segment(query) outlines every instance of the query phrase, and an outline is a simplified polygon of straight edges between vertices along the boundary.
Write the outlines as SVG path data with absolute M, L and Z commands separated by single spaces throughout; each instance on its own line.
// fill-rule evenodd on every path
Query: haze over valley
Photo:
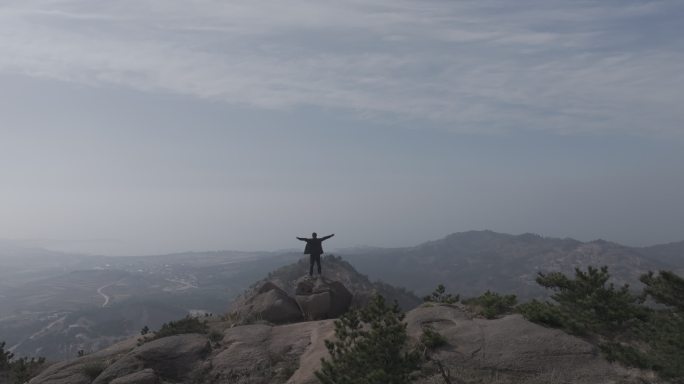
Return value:
M 73 358 L 80 351 L 94 351 L 137 333 L 145 326 L 156 329 L 163 323 L 188 315 L 225 314 L 234 300 L 250 286 L 278 268 L 295 263 L 302 258 L 301 251 L 257 252 L 217 251 L 134 257 L 112 257 L 77 255 L 4 245 L 0 258 L 5 266 L 0 287 L 0 336 L 17 355 L 46 356 L 53 359 Z M 651 270 L 684 270 L 684 242 L 641 248 L 628 247 L 602 240 L 584 243 L 573 239 L 547 238 L 532 234 L 511 235 L 487 231 L 472 231 L 455 234 L 407 248 L 384 248 L 362 247 L 332 252 L 351 264 L 348 281 L 378 281 L 413 292 L 415 298 L 427 295 L 440 283 L 465 297 L 474 297 L 488 290 L 516 294 L 522 300 L 547 297 L 545 291 L 534 282 L 537 272 L 561 271 L 572 275 L 574 268 L 608 265 L 615 283 L 639 287 L 638 276 Z M 409 309 L 418 302 L 403 299 Z M 327 263 L 323 261 L 324 275 L 331 272 Z

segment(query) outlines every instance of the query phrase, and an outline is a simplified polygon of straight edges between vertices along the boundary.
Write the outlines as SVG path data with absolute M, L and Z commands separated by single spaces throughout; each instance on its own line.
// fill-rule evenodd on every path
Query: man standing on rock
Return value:
M 320 277 L 321 273 L 321 253 L 323 255 L 322 242 L 334 236 L 334 234 L 320 238 L 317 238 L 317 233 L 312 233 L 312 238 L 303 238 L 297 237 L 298 240 L 307 242 L 306 243 L 304 254 L 310 254 L 310 266 L 309 275 L 313 276 L 314 263 L 317 263 L 318 273 Z

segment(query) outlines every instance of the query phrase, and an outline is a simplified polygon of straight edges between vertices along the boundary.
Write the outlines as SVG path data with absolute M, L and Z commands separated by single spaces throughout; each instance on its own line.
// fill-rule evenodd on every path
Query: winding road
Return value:
M 111 283 L 104 285 L 101 287 L 97 289 L 98 294 L 99 294 L 104 298 L 104 302 L 102 305 L 103 308 L 109 303 L 110 299 L 110 297 L 102 291 L 104 290 L 104 289 L 117 283 L 118 282 L 113 282 L 115 283 Z

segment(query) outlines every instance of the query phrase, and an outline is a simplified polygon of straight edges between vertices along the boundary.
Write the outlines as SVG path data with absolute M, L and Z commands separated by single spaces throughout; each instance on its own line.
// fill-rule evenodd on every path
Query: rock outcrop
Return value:
M 328 356 L 324 341 L 334 336 L 333 319 L 275 326 L 262 324 L 243 325 L 224 329 L 222 339 L 209 347 L 210 341 L 206 335 L 191 334 L 167 337 L 136 347 L 135 338 L 95 354 L 54 365 L 30 381 L 30 384 L 98 384 L 102 383 L 121 384 L 204 383 L 277 384 L 318 384 L 314 373 L 320 366 L 320 358 Z M 104 369 L 94 379 L 86 374 L 96 364 Z
M 271 282 L 266 282 L 255 291 L 253 295 L 237 302 L 233 307 L 233 313 L 245 323 L 262 320 L 275 324 L 282 324 L 296 322 L 302 320 L 302 314 L 296 301 L 283 290 Z
M 134 338 L 120 342 L 100 351 L 75 359 L 59 362 L 51 365 L 29 382 L 56 384 L 91 384 L 94 379 L 87 374 L 90 371 L 105 370 L 108 361 L 115 361 L 123 357 L 135 348 L 137 344 L 137 340 Z
M 306 277 L 298 280 L 296 286 L 295 297 L 296 301 L 300 308 L 305 319 L 310 320 L 318 320 L 338 317 L 345 313 L 351 305 L 353 296 L 342 283 L 326 279 L 322 277 L 314 280 Z
M 135 380 L 148 380 L 148 382 L 154 382 L 156 376 L 163 379 L 178 380 L 190 379 L 190 373 L 196 369 L 199 361 L 208 355 L 211 351 L 208 340 L 203 335 L 195 334 L 184 334 L 167 337 L 149 342 L 133 350 L 104 369 L 92 383 L 97 384 L 107 384 L 115 380 L 125 380 L 121 383 L 135 382 Z
M 283 324 L 306 320 L 321 320 L 339 317 L 349 309 L 354 295 L 341 283 L 321 277 L 314 279 L 306 276 L 297 280 L 294 298 L 271 281 L 266 281 L 233 305 L 232 311 L 233 317 L 243 324 L 247 324 L 262 320 L 272 324 Z
M 389 302 L 397 301 L 400 307 L 405 311 L 411 310 L 422 303 L 422 299 L 418 297 L 409 291 L 380 282 L 373 282 L 366 276 L 357 271 L 351 264 L 340 257 L 326 254 L 322 259 L 323 274 L 325 279 L 341 283 L 353 296 L 351 307 L 361 307 L 366 305 L 375 295 L 380 294 Z M 268 274 L 268 277 L 253 285 L 248 296 L 265 282 L 272 282 L 292 296 L 296 296 L 297 287 L 303 276 L 308 275 L 309 269 L 309 260 L 303 258 L 297 262 L 280 268 Z
M 213 383 L 268 384 L 318 384 L 314 373 L 320 366 L 321 359 L 328 356 L 324 341 L 334 337 L 334 320 L 311 321 L 282 325 L 257 324 L 237 325 L 214 318 L 210 323 L 212 336 L 195 334 L 172 336 L 137 346 L 134 339 L 116 345 L 108 349 L 70 361 L 55 364 L 33 379 L 29 384 L 100 384 Z M 440 361 L 450 373 L 454 383 L 540 384 L 546 383 L 601 384 L 653 384 L 662 382 L 647 372 L 624 368 L 606 361 L 591 344 L 568 334 L 531 323 L 516 314 L 493 320 L 474 318 L 458 306 L 432 304 L 423 306 L 406 313 L 407 330 L 414 343 L 419 339 L 425 326 L 430 326 L 445 337 L 447 344 L 433 351 L 432 358 Z M 415 381 L 420 384 L 444 383 L 439 373 L 426 370 Z M 101 372 L 88 368 L 98 364 L 103 368 Z
M 517 383 L 539 384 L 543 383 L 608 384 L 654 383 L 658 382 L 652 374 L 627 369 L 617 364 L 610 363 L 601 356 L 597 348 L 588 342 L 555 329 L 551 329 L 529 322 L 519 315 L 511 315 L 492 320 L 474 317 L 456 305 L 427 304 L 408 312 L 406 318 L 408 334 L 415 339 L 421 338 L 424 326 L 429 326 L 444 336 L 448 345 L 435 351 L 433 358 L 441 361 L 453 376 L 459 376 L 465 383 L 478 382 Z M 440 382 L 439 374 L 435 374 L 435 382 Z M 433 382 L 426 378 L 424 383 Z M 497 380 L 491 380 L 495 375 Z

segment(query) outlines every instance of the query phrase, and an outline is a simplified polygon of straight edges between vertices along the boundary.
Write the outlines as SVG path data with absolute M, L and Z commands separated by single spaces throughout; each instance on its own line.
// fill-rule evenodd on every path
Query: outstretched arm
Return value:
M 334 234 L 330 234 L 332 235 L 326 236 L 321 238 L 321 242 L 322 241 L 326 240 L 334 236 Z
M 302 241 L 306 241 L 307 239 L 306 238 L 296 237 L 298 240 Z

